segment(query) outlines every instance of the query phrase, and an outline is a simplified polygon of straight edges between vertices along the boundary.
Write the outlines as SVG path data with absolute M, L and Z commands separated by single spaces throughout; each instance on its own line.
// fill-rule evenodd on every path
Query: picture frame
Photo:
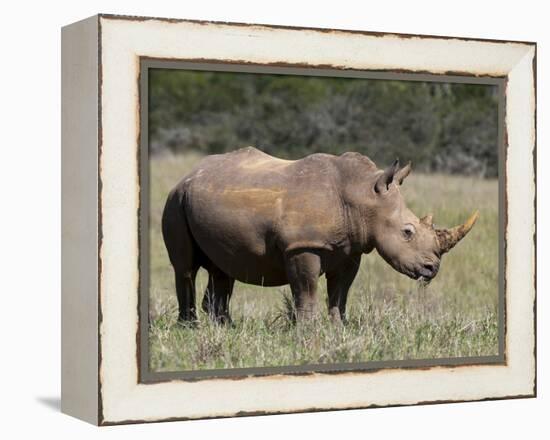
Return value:
M 99 425 L 406 405 L 528 397 L 536 397 L 536 170 L 536 43 L 258 25 L 107 15 L 101 14 L 62 28 L 62 412 Z M 499 355 L 491 357 L 438 360 L 434 362 L 408 360 L 338 367 L 321 365 L 265 369 L 261 371 L 196 372 L 188 375 L 149 372 L 147 342 L 147 292 L 148 276 L 146 268 L 147 200 L 147 116 L 147 69 L 158 67 L 207 70 L 379 78 L 414 81 L 449 81 L 497 85 L 500 91 L 501 197 L 501 284 Z

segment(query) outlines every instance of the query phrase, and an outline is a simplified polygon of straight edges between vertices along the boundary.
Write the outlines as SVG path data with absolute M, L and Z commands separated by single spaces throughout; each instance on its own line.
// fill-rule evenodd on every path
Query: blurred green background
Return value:
M 404 162 L 412 159 L 416 170 L 484 177 L 498 176 L 497 144 L 498 122 L 498 90 L 496 86 L 484 85 L 280 75 L 153 69 L 149 72 L 150 154 L 198 152 L 209 154 L 230 151 L 244 146 L 253 145 L 268 153 L 282 158 L 295 159 L 316 152 L 339 154 L 346 151 L 357 151 L 370 157 L 380 167 L 384 167 L 398 157 Z

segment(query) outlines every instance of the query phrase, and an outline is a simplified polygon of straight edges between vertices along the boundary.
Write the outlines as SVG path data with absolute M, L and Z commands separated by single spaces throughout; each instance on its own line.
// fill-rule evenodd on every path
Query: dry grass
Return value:
M 273 366 L 344 362 L 494 355 L 498 353 L 498 181 L 453 176 L 411 174 L 403 188 L 409 207 L 419 216 L 432 211 L 437 224 L 449 226 L 461 222 L 475 209 L 480 209 L 480 219 L 470 235 L 444 258 L 439 275 L 426 289 L 419 288 L 417 283 L 394 271 L 374 252 L 363 257 L 359 273 L 351 289 L 348 304 L 348 324 L 343 328 L 330 325 L 325 311 L 317 321 L 294 327 L 288 322 L 285 303 L 289 294 L 289 288 L 262 288 L 236 282 L 230 309 L 235 325 L 226 327 L 213 324 L 201 313 L 198 329 L 187 329 L 176 326 L 177 304 L 172 270 L 163 244 L 160 228 L 162 210 L 167 193 L 200 157 L 196 156 L 164 156 L 151 159 L 150 270 L 150 366 L 153 371 L 175 371 L 201 369 Z M 206 283 L 206 273 L 201 270 L 197 280 L 197 303 L 200 304 Z M 323 277 L 320 281 L 320 304 L 326 303 L 326 289 Z

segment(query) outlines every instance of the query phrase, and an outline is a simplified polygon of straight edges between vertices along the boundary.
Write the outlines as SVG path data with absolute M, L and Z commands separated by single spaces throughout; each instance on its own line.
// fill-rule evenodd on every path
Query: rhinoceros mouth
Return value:
M 429 276 L 424 275 L 418 271 L 414 270 L 400 270 L 401 273 L 412 279 L 416 281 L 420 281 L 424 280 L 424 282 L 428 283 L 434 278 Z
M 419 282 L 421 285 L 426 286 L 434 279 L 438 272 L 439 264 L 434 264 L 429 270 L 425 266 L 415 270 L 410 270 L 404 271 L 404 274 L 413 279 Z

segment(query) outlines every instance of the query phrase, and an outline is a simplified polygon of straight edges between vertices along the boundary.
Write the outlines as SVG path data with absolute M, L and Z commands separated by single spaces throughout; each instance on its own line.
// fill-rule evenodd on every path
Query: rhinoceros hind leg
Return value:
M 229 311 L 229 304 L 232 293 L 235 280 L 227 275 L 215 266 L 209 266 L 207 269 L 209 273 L 209 278 L 207 287 L 202 302 L 202 308 L 204 312 L 208 314 L 213 321 L 222 324 L 227 324 L 231 323 Z
M 298 321 L 311 319 L 317 314 L 317 287 L 318 281 L 321 271 L 321 260 L 319 255 L 313 251 L 294 251 L 286 255 L 285 262 L 287 275 L 294 301 L 296 310 L 296 317 Z
M 198 261 L 200 252 L 191 235 L 183 208 L 176 192 L 172 192 L 168 197 L 164 210 L 162 220 L 162 229 L 163 237 L 170 261 L 174 270 L 176 290 L 179 309 L 178 321 L 185 324 L 190 323 L 194 323 L 197 319 L 195 301 L 195 277 L 200 266 Z
M 327 282 L 329 316 L 334 323 L 346 323 L 346 306 L 349 289 L 359 269 L 361 258 L 361 254 L 351 256 L 345 263 L 345 264 L 337 269 L 326 274 Z
M 179 311 L 178 319 L 179 323 L 184 324 L 192 323 L 194 325 L 197 320 L 195 301 L 196 292 L 195 289 L 195 280 L 197 269 L 193 269 L 189 271 L 179 268 L 178 269 L 174 268 L 175 272 L 175 280 Z

